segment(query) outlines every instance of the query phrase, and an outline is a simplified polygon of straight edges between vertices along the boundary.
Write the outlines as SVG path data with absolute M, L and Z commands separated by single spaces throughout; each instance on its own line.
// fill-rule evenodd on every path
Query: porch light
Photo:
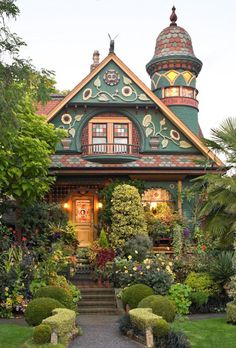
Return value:
M 102 202 L 98 202 L 98 209 L 102 209 L 103 205 L 103 203 Z
M 69 204 L 70 203 L 66 202 L 63 204 L 63 208 L 67 210 L 69 209 Z

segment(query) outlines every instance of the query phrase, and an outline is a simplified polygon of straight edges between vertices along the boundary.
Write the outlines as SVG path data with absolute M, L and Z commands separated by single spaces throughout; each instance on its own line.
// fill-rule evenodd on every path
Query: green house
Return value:
M 99 190 L 115 179 L 139 179 L 144 181 L 146 190 L 142 198 L 144 203 L 148 203 L 153 210 L 158 209 L 159 202 L 169 204 L 187 218 L 191 216 L 191 210 L 189 204 L 181 199 L 182 190 L 190 185 L 191 179 L 205 173 L 218 170 L 222 163 L 200 140 L 202 134 L 198 121 L 198 108 L 196 80 L 202 66 L 201 61 L 195 56 L 189 34 L 176 24 L 177 18 L 173 7 L 170 25 L 161 32 L 157 38 L 154 55 L 146 67 L 151 80 L 151 89 L 144 84 L 119 58 L 114 52 L 114 42 L 111 40 L 110 53 L 103 61 L 99 63 L 99 53 L 95 50 L 90 73 L 65 97 L 54 96 L 47 105 L 39 107 L 38 113 L 47 115 L 47 121 L 67 131 L 68 136 L 58 145 L 56 154 L 52 158 L 50 172 L 57 177 L 56 182 L 49 195 L 49 201 L 60 202 L 69 211 L 71 221 L 75 224 L 81 245 L 89 245 L 96 237 L 96 227 L 98 220 L 98 212 L 101 207 L 98 197 Z

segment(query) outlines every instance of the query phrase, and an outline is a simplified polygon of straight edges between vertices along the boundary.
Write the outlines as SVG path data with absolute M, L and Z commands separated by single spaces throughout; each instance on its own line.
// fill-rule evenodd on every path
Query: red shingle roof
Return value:
M 51 110 L 57 105 L 61 102 L 60 98 L 59 100 L 51 100 L 47 102 L 47 103 L 43 105 L 44 104 L 40 103 L 37 105 L 37 114 L 40 115 L 48 115 Z

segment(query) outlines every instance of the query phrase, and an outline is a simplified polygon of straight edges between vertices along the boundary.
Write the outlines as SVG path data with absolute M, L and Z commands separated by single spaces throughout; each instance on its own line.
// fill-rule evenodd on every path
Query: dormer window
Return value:
M 139 155 L 139 138 L 137 130 L 135 126 L 130 119 L 124 116 L 120 115 L 108 114 L 99 115 L 92 118 L 85 127 L 82 136 L 83 143 L 82 144 L 82 151 L 83 155 L 87 157 L 96 156 L 101 159 L 101 155 L 109 156 L 114 155 L 119 156 L 131 157 Z

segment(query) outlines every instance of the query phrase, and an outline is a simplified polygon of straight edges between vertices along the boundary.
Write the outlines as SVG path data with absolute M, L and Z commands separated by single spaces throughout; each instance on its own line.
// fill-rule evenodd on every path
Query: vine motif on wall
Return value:
M 121 100 L 127 102 L 133 102 L 137 100 L 144 101 L 148 101 L 150 100 L 145 93 L 138 93 L 135 88 L 132 84 L 132 82 L 128 77 L 124 76 L 123 77 L 123 81 L 124 85 L 122 89 L 120 90 L 117 88 L 113 94 L 110 93 L 106 91 L 101 88 L 101 80 L 99 76 L 95 79 L 94 83 L 94 87 L 95 86 L 97 91 L 96 91 L 94 95 L 93 92 L 91 88 L 86 88 L 83 93 L 83 100 L 96 99 L 96 98 L 101 102 L 105 102 Z
M 74 138 L 75 136 L 76 131 L 75 126 L 76 122 L 78 122 L 82 119 L 83 115 L 84 114 L 78 114 L 73 118 L 70 114 L 66 113 L 61 116 L 61 122 L 64 124 L 57 127 L 66 130 L 68 134 L 68 137 L 70 137 Z
M 159 130 L 157 130 L 155 125 L 152 120 L 152 115 L 148 114 L 143 118 L 143 125 L 146 129 L 145 131 L 146 137 L 156 138 L 155 144 L 156 148 L 160 143 L 163 149 L 168 147 L 170 141 L 171 142 L 178 146 L 178 147 L 187 149 L 192 147 L 192 145 L 188 142 L 184 140 L 181 140 L 181 136 L 179 132 L 178 131 L 173 129 L 169 130 L 168 129 L 166 125 L 166 119 L 164 118 L 160 121 L 159 126 Z

